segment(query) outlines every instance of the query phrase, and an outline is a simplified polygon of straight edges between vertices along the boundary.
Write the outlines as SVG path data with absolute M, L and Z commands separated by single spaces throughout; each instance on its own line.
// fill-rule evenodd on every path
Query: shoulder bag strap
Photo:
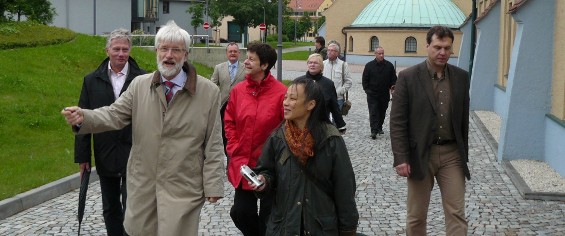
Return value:
M 345 82 L 344 81 L 344 73 L 345 75 L 344 67 L 345 63 L 343 60 L 342 65 L 342 87 L 343 87 Z M 348 91 L 346 91 L 345 96 L 345 101 L 348 101 Z

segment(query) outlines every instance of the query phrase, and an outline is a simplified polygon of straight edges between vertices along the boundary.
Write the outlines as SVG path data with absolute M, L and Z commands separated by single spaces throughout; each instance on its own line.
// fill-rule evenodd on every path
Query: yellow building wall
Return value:
M 469 17 L 472 11 L 472 0 L 452 0 L 453 3 L 458 6 L 459 9 L 463 12 L 466 17 Z M 480 1 L 489 1 L 487 0 L 477 0 Z M 491 1 L 493 0 L 489 0 Z
M 565 61 L 565 1 L 556 1 L 556 17 L 555 21 L 554 46 L 553 75 L 552 108 L 551 113 L 555 116 L 565 121 L 565 66 L 564 68 Z
M 511 52 L 516 34 L 517 26 L 514 20 L 509 12 L 514 0 L 501 0 L 501 5 L 500 20 L 501 24 L 500 26 L 499 51 L 498 79 L 497 84 L 505 88 L 507 84 L 510 65 Z
M 343 51 L 345 47 L 345 35 L 341 33 L 343 28 L 352 24 L 353 22 L 361 12 L 372 0 L 336 0 L 323 14 L 326 18 L 326 35 L 325 39 L 327 43 L 331 40 L 335 40 L 339 42 L 341 46 L 341 50 Z
M 348 40 L 350 35 L 353 39 L 353 51 L 349 51 L 349 42 L 347 51 L 348 54 L 363 55 L 374 55 L 374 52 L 370 51 L 370 40 L 373 35 L 379 38 L 379 45 L 385 49 L 385 55 L 390 56 L 427 56 L 426 45 L 426 39 L 427 29 L 423 30 L 382 30 L 368 29 L 366 30 L 348 30 Z M 406 38 L 411 36 L 417 39 L 417 53 L 405 53 L 405 42 Z M 462 36 L 461 31 L 454 31 L 453 56 L 459 56 L 459 48 Z

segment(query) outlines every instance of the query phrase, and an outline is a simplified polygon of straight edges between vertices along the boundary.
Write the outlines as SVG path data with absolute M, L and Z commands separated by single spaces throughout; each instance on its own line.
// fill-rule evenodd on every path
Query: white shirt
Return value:
M 124 67 L 121 71 L 117 73 L 112 70 L 110 63 L 108 63 L 108 68 L 110 80 L 112 84 L 114 94 L 116 99 L 119 97 L 127 76 L 127 74 L 129 67 L 129 62 L 126 62 L 125 66 Z
M 237 74 L 238 67 L 239 61 L 237 61 L 234 63 L 232 65 L 230 61 L 226 62 L 228 63 L 228 74 L 230 75 L 230 79 L 232 83 L 235 78 L 235 77 Z M 232 66 L 234 67 L 233 72 L 233 77 L 232 74 L 230 74 L 230 71 Z

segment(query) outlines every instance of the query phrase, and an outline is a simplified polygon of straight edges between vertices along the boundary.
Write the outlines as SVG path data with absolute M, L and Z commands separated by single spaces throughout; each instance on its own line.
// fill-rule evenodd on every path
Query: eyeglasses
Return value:
M 170 50 L 172 54 L 178 55 L 184 52 L 185 50 L 186 49 L 177 48 L 173 48 L 161 47 L 157 50 L 159 50 L 159 52 L 164 53 L 168 53 Z
M 311 64 L 315 65 L 320 64 L 319 62 L 315 61 L 308 61 L 307 64 L 309 65 L 313 65 Z

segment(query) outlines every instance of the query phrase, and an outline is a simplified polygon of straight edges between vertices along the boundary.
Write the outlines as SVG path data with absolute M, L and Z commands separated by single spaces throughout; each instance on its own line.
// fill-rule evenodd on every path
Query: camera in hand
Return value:
M 250 182 L 251 182 L 258 187 L 260 187 L 264 184 L 263 182 L 258 180 L 257 177 L 257 175 L 246 165 L 242 165 L 240 171 L 243 176 Z

